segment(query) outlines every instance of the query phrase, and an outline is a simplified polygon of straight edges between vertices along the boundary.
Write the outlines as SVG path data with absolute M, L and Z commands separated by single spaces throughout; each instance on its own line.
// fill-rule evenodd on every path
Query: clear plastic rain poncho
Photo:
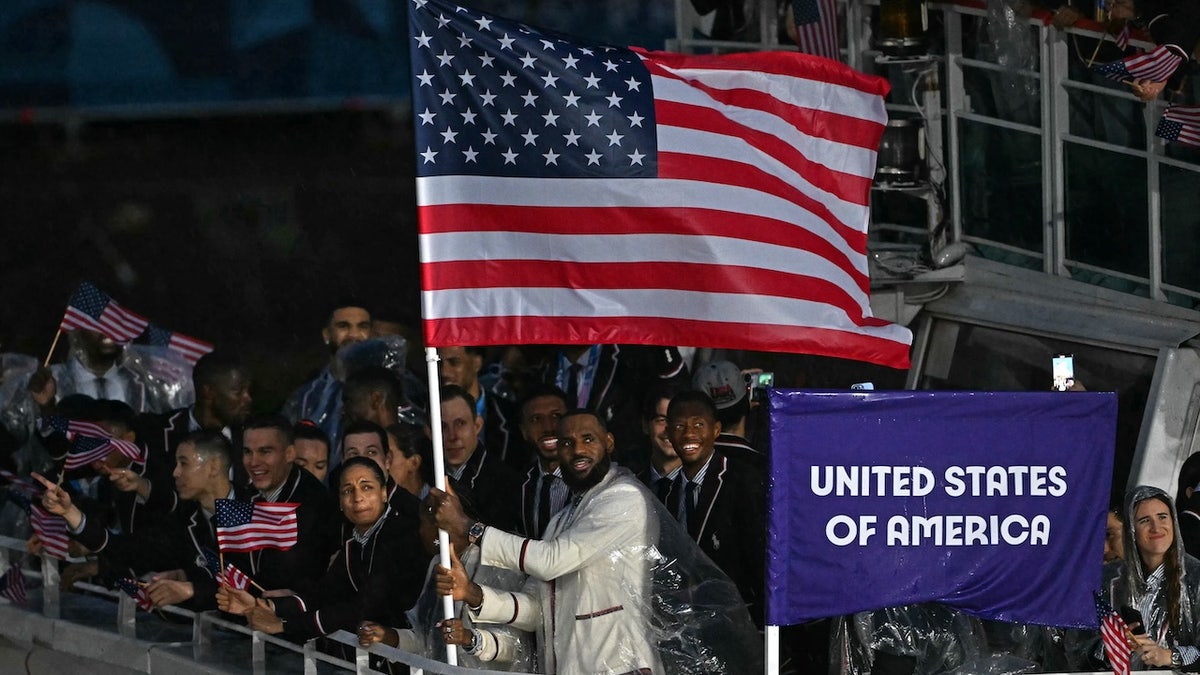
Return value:
M 1129 490 L 1126 494 L 1124 536 L 1126 559 L 1105 565 L 1101 597 L 1116 609 L 1127 606 L 1140 611 L 1147 633 L 1164 647 L 1198 646 L 1196 620 L 1192 609 L 1200 607 L 1200 561 L 1186 555 L 1179 528 L 1178 515 L 1172 497 L 1157 487 L 1142 485 Z M 1163 574 L 1157 575 L 1154 570 L 1148 569 L 1137 552 L 1134 513 L 1141 502 L 1153 498 L 1159 499 L 1169 507 L 1174 531 L 1174 543 L 1163 566 Z M 1133 671 L 1144 668 L 1138 652 L 1131 654 L 1130 666 Z M 1169 610 L 1172 597 L 1177 598 L 1177 613 L 1172 622 Z M 1100 656 L 1099 637 L 1095 655 Z
M 485 586 L 483 612 L 474 625 L 485 628 L 511 622 L 514 609 L 519 607 L 524 621 L 530 601 L 544 608 L 535 628 L 526 628 L 540 639 L 553 630 L 552 654 L 542 653 L 551 648 L 549 640 L 542 643 L 536 670 L 547 671 L 546 658 L 555 659 L 558 672 L 626 672 L 640 667 L 671 675 L 762 672 L 763 643 L 733 582 L 708 559 L 656 498 L 627 470 L 614 464 L 603 480 L 569 505 L 552 521 L 545 540 L 536 541 L 489 531 L 484 536 L 484 549 L 492 556 L 511 549 L 513 555 L 498 566 L 516 568 L 520 559 L 532 575 L 549 568 L 561 569 L 552 579 L 526 578 L 519 605 L 512 593 Z M 490 610 L 496 618 L 484 616 Z
M 534 672 L 535 652 L 532 634 L 502 625 L 474 625 L 469 614 L 463 609 L 460 601 L 455 606 L 456 616 L 461 619 L 465 628 L 471 630 L 482 630 L 488 632 L 499 646 L 497 650 L 499 657 L 489 661 L 483 661 L 458 647 L 458 665 L 468 668 L 513 672 Z M 444 660 L 447 648 L 436 625 L 442 618 L 442 601 L 436 590 L 435 571 L 438 561 L 436 555 L 430 564 L 425 587 L 415 607 L 409 610 L 408 617 L 416 642 L 414 651 L 432 660 Z M 471 546 L 461 553 L 461 561 L 467 574 L 475 583 L 506 591 L 518 591 L 524 581 L 524 574 L 479 564 L 479 548 Z

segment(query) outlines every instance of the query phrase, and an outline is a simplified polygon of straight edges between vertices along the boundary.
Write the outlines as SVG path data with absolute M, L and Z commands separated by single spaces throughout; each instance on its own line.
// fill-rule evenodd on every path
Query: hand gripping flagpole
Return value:
M 440 404 L 440 376 L 438 364 L 439 358 L 436 348 L 428 347 L 425 349 L 427 365 L 430 417 L 432 436 L 435 485 L 443 491 L 447 491 L 442 431 Z M 439 562 L 446 569 L 451 569 L 450 547 L 448 532 L 439 528 L 438 538 Z M 443 619 L 451 619 L 455 617 L 452 595 L 442 596 Z M 447 664 L 457 665 L 457 652 L 454 645 L 447 644 Z

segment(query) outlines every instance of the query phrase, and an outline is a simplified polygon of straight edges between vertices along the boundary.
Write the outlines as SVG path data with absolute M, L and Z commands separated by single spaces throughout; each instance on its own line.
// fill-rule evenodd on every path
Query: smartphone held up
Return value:
M 1071 389 L 1075 383 L 1075 378 L 1073 362 L 1073 355 L 1069 354 L 1057 354 L 1052 359 L 1052 388 L 1057 391 L 1067 391 Z

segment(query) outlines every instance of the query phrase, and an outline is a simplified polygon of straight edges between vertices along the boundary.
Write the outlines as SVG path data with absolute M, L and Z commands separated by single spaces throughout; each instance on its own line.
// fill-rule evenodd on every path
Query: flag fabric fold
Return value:
M 1193 146 L 1200 146 L 1200 106 L 1190 105 L 1174 105 L 1165 110 L 1156 127 L 1155 135 L 1161 138 Z
M 838 41 L 836 0 L 792 0 L 793 15 L 797 31 L 796 42 L 799 49 L 805 53 L 840 61 L 841 55 Z
M 417 150 L 417 188 L 426 344 L 673 344 L 821 354 L 907 368 L 910 332 L 871 316 L 866 248 L 869 197 L 879 141 L 888 118 L 883 103 L 888 83 L 828 60 L 784 52 L 691 57 L 584 43 L 438 0 L 415 0 L 409 11 Z
M 1100 632 L 1105 654 L 1112 668 L 1114 675 L 1129 675 L 1131 650 L 1126 637 L 1127 625 L 1121 616 L 1106 602 L 1096 593 L 1095 598 L 1097 617 L 1100 627 Z
M 117 580 L 116 584 L 119 589 L 127 595 L 135 600 L 138 607 L 148 612 L 153 610 L 154 606 L 145 589 L 136 579 L 126 577 Z
M 1163 82 L 1167 80 L 1184 59 L 1168 46 L 1160 45 L 1153 50 L 1094 67 L 1096 71 L 1112 79 L 1121 81 L 1136 80 L 1148 80 L 1154 82 Z
M 227 585 L 238 590 L 246 590 L 251 584 L 251 578 L 231 563 L 226 565 L 225 573 L 222 580 Z
M 230 499 L 216 499 L 214 519 L 219 549 L 225 552 L 246 552 L 267 548 L 288 549 L 295 545 L 298 539 L 297 503 L 247 502 Z
M 71 442 L 71 448 L 64 462 L 65 468 L 69 470 L 86 466 L 95 461 L 103 461 L 112 451 L 116 451 L 134 462 L 144 462 L 144 450 L 134 442 L 112 437 L 107 430 L 97 423 L 64 418 L 59 416 L 50 416 L 47 421 L 51 428 L 65 435 Z
M 82 282 L 71 297 L 59 328 L 65 331 L 80 329 L 96 331 L 119 343 L 128 343 L 143 333 L 148 325 L 147 319 L 123 307 L 109 296 L 89 282 Z
M 214 345 L 190 336 L 163 328 L 153 324 L 149 324 L 146 334 L 148 344 L 165 347 L 181 355 L 189 364 L 194 366 L 199 359 L 214 350 Z
M 6 598 L 15 604 L 23 606 L 27 603 L 26 585 L 24 575 L 19 566 L 13 564 L 0 578 L 0 597 Z
M 69 540 L 66 523 L 62 518 L 44 511 L 40 506 L 33 504 L 31 508 L 30 520 L 33 531 L 38 537 L 42 545 L 45 554 L 58 559 L 66 560 L 69 556 L 68 548 Z

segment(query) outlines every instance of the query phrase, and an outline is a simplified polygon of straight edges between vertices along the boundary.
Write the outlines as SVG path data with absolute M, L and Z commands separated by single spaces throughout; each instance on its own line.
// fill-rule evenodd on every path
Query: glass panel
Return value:
M 1160 173 L 1163 282 L 1168 284 L 1200 292 L 1200 172 L 1168 166 L 1163 166 Z
M 1130 467 L 1155 366 L 1155 359 L 1147 356 L 1049 338 L 949 321 L 936 321 L 930 343 L 949 342 L 929 353 L 951 354 L 951 363 L 927 363 L 919 388 L 945 390 L 981 390 L 1000 391 L 1049 390 L 1051 382 L 1051 359 L 1054 354 L 1065 353 L 1073 354 L 1076 380 L 1090 391 L 1116 391 L 1118 395 L 1117 439 L 1113 481 L 1114 488 L 1123 489 Z
M 964 120 L 960 124 L 962 228 L 966 235 L 982 238 L 1036 252 L 1043 251 L 1042 204 L 1042 177 L 1040 136 Z
M 1070 260 L 1141 277 L 1148 277 L 1149 258 L 1146 160 L 1100 149 L 1065 143 L 1064 147 L 1066 190 L 1066 255 Z
M 1145 149 L 1145 105 L 1138 101 L 1117 98 L 1103 94 L 1064 87 L 1069 107 L 1069 129 L 1071 134 L 1139 150 Z M 1095 73 L 1089 66 L 1116 60 L 1122 58 L 1122 53 L 1110 40 L 1098 45 L 1096 40 L 1071 34 L 1068 46 L 1070 58 L 1068 70 L 1070 80 L 1111 89 L 1115 93 L 1130 93 L 1129 86 Z

